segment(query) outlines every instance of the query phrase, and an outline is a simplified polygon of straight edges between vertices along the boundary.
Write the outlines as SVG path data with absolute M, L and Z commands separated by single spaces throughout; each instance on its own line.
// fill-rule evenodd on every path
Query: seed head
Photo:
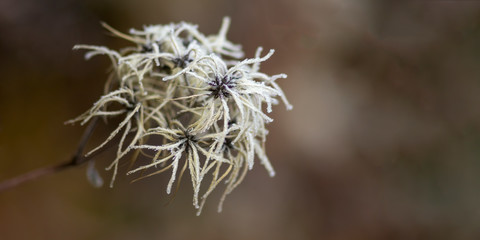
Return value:
M 102 25 L 115 35 L 132 43 L 130 47 L 116 51 L 103 46 L 77 45 L 73 49 L 86 49 L 86 59 L 96 55 L 105 55 L 110 58 L 113 70 L 105 88 L 105 94 L 88 110 L 78 117 L 67 122 L 85 124 L 97 116 L 105 119 L 120 118 L 120 122 L 102 143 L 86 154 L 92 154 L 118 138 L 116 157 L 106 169 L 113 171 L 110 187 L 113 185 L 119 167 L 127 154 L 133 152 L 133 156 L 136 161 L 126 175 L 135 174 L 141 179 L 172 169 L 172 174 L 167 186 L 167 193 L 171 194 L 172 186 L 178 177 L 178 183 L 186 171 L 190 176 L 193 188 L 193 204 L 198 210 L 199 215 L 208 196 L 225 179 L 226 187 L 220 202 L 219 211 L 226 196 L 241 183 L 248 171 L 253 167 L 255 156 L 266 169 L 271 177 L 275 174 L 265 152 L 265 144 L 267 132 L 265 125 L 273 120 L 262 109 L 266 105 L 267 112 L 272 112 L 272 105 L 277 104 L 279 97 L 285 104 L 288 110 L 292 108 L 275 80 L 282 78 L 286 78 L 286 74 L 270 75 L 260 72 L 260 64 L 273 56 L 273 50 L 261 58 L 262 48 L 258 48 L 254 57 L 242 60 L 244 54 L 240 45 L 230 42 L 226 37 L 230 22 L 226 16 L 218 34 L 206 36 L 197 30 L 198 26 L 183 22 L 175 24 L 145 26 L 142 30 L 131 29 L 128 34 L 122 33 L 105 24 Z M 90 180 L 98 185 L 102 181 L 91 163 L 88 171 Z

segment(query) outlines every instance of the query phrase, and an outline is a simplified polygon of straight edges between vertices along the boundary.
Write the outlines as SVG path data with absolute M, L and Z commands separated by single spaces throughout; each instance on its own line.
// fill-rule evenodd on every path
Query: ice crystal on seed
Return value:
M 183 22 L 175 24 L 145 26 L 142 30 L 131 29 L 128 34 L 122 33 L 105 24 L 103 26 L 117 36 L 131 42 L 132 46 L 116 51 L 103 46 L 77 45 L 73 49 L 85 49 L 87 59 L 96 55 L 107 55 L 112 63 L 112 74 L 105 88 L 105 93 L 88 111 L 66 123 L 79 122 L 83 125 L 97 116 L 106 119 L 117 118 L 121 121 L 103 142 L 86 154 L 90 155 L 118 139 L 116 157 L 106 169 L 113 171 L 110 187 L 113 185 L 120 164 L 128 153 L 133 152 L 136 162 L 127 174 L 140 174 L 139 180 L 171 169 L 171 176 L 166 188 L 169 195 L 175 182 L 179 183 L 185 172 L 190 175 L 193 188 L 193 204 L 198 210 L 199 215 L 208 196 L 223 180 L 226 185 L 219 207 L 220 212 L 226 196 L 241 183 L 248 171 L 253 168 L 255 157 L 265 167 L 271 177 L 275 172 L 265 152 L 265 144 L 267 132 L 265 125 L 273 120 L 263 110 L 264 106 L 269 114 L 274 104 L 283 101 L 287 109 L 293 108 L 276 82 L 280 78 L 286 78 L 286 74 L 270 75 L 260 72 L 260 65 L 273 55 L 274 49 L 262 56 L 262 47 L 258 48 L 253 58 L 242 59 L 244 55 L 240 45 L 230 42 L 226 37 L 231 19 L 225 17 L 217 35 L 206 36 L 198 31 L 198 26 Z M 101 182 L 91 163 L 88 172 L 89 179 L 93 182 Z

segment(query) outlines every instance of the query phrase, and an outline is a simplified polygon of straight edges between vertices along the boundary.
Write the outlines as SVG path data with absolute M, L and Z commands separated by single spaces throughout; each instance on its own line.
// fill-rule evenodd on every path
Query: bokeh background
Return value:
M 271 179 L 259 164 L 248 175 L 244 182 L 226 200 L 223 214 L 215 212 L 220 191 L 210 199 L 202 215 L 197 218 L 191 202 L 191 188 L 186 180 L 174 201 L 165 207 L 170 198 L 165 192 L 168 175 L 153 177 L 130 185 L 130 177 L 120 177 L 114 188 L 93 188 L 85 179 L 85 166 L 41 178 L 0 194 L 0 239 L 333 239 L 480 239 L 480 72 L 480 1 L 454 0 L 362 0 L 227 0 L 188 1 L 120 0 L 0 0 L 0 181 L 36 168 L 65 161 L 72 155 L 83 130 L 80 126 L 65 126 L 63 122 L 83 112 L 101 95 L 109 60 L 100 56 L 86 62 L 81 51 L 72 51 L 72 46 L 79 43 L 103 45 L 119 48 L 128 45 L 125 41 L 109 36 L 100 25 L 101 20 L 124 32 L 148 24 L 161 24 L 185 20 L 199 25 L 202 32 L 212 34 L 218 31 L 223 16 L 231 16 L 232 22 L 229 38 L 234 42 L 242 43 L 248 56 L 252 56 L 257 46 L 276 49 L 276 54 L 262 66 L 268 74 L 287 73 L 290 78 L 279 81 L 294 107 L 294 111 L 286 111 L 283 105 L 274 108 L 267 149 L 278 175 Z M 109 126 L 100 125 L 92 142 L 98 142 L 105 138 Z M 105 166 L 113 155 L 106 153 L 98 158 L 99 166 Z M 101 172 L 107 180 L 111 172 Z

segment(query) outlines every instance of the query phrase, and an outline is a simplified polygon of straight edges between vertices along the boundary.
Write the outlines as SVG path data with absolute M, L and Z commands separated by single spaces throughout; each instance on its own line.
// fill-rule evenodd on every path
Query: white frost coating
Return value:
M 87 156 L 115 144 L 116 156 L 106 169 L 112 171 L 111 186 L 122 166 L 130 166 L 126 174 L 140 176 L 134 181 L 158 174 L 172 171 L 165 190 L 170 195 L 175 181 L 179 184 L 183 175 L 189 175 L 193 189 L 193 204 L 200 214 L 207 198 L 219 185 L 226 184 L 218 208 L 221 212 L 224 200 L 243 180 L 249 170 L 253 168 L 256 160 L 264 166 L 270 176 L 274 176 L 275 172 L 264 149 L 267 133 L 266 124 L 274 120 L 268 115 L 279 102 L 283 103 L 289 111 L 292 107 L 276 80 L 286 78 L 286 74 L 269 75 L 260 71 L 261 64 L 271 58 L 276 51 L 272 49 L 262 56 L 263 47 L 257 47 L 254 57 L 245 59 L 241 45 L 233 43 L 226 38 L 232 21 L 226 16 L 217 34 L 207 36 L 200 32 L 198 26 L 184 22 L 161 25 L 147 25 L 140 29 L 130 29 L 129 34 L 122 33 L 105 24 L 101 24 L 115 35 L 128 41 L 134 45 L 117 51 L 101 46 L 77 45 L 73 48 L 87 50 L 86 59 L 99 55 L 109 56 L 112 66 L 112 75 L 105 85 L 105 94 L 96 101 L 91 108 L 76 118 L 66 122 L 84 124 L 96 118 L 102 118 L 107 123 L 117 123 L 104 141 L 88 152 Z M 89 165 L 87 172 L 89 181 L 98 185 L 101 179 L 95 169 Z M 137 162 L 129 163 L 130 157 Z
M 270 177 L 274 177 L 275 176 L 275 172 L 268 158 L 265 153 L 264 149 L 263 149 L 258 141 L 255 141 L 255 151 L 260 160 L 261 164 L 264 165 L 264 166 L 269 173 Z
M 249 146 L 247 149 L 247 160 L 248 166 L 250 170 L 253 169 L 254 159 L 254 150 L 255 152 L 254 145 L 254 140 L 251 133 L 249 131 L 247 134 L 247 140 L 249 144 Z
M 172 162 L 173 167 L 172 174 L 166 189 L 167 194 L 170 194 L 171 192 L 171 188 L 175 180 L 176 174 L 178 168 L 178 164 L 179 160 L 180 159 L 182 155 L 182 151 L 178 151 L 173 158 L 173 164 Z

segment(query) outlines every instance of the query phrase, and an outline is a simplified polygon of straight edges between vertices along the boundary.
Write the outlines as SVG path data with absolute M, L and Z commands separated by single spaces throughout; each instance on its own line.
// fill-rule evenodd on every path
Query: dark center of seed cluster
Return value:
M 236 80 L 239 78 L 228 76 L 230 75 L 226 75 L 223 77 L 216 76 L 214 81 L 212 81 L 208 83 L 211 87 L 209 90 L 211 91 L 211 95 L 215 98 L 220 98 L 218 97 L 227 98 L 230 96 L 228 89 L 234 88 L 236 84 Z

